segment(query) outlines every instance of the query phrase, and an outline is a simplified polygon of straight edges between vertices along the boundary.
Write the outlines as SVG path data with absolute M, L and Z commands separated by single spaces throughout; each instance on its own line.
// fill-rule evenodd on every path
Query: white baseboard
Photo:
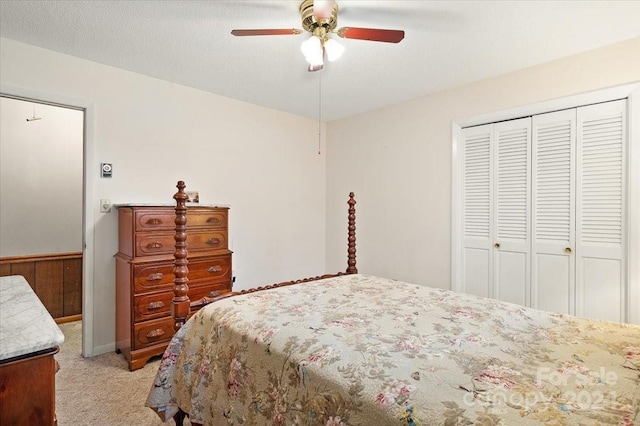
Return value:
M 109 344 L 96 347 L 93 348 L 93 352 L 92 356 L 96 356 L 111 352 L 115 352 L 116 348 L 115 342 Z

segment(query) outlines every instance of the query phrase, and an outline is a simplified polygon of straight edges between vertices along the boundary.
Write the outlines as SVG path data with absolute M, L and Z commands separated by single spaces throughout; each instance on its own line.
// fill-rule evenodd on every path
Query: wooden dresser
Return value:
M 175 207 L 169 206 L 131 205 L 118 205 L 119 231 L 119 251 L 116 256 L 116 351 L 124 354 L 132 371 L 144 366 L 151 356 L 162 355 L 173 334 L 173 319 L 170 312 L 171 300 L 173 296 L 173 270 L 175 246 Z M 228 207 L 200 206 L 188 206 L 187 215 L 188 282 L 190 300 L 194 301 L 210 294 L 222 294 L 232 290 L 232 253 L 228 248 Z
M 55 382 L 56 362 L 53 357 L 58 351 L 59 346 L 64 342 L 64 335 L 36 295 L 27 281 L 21 276 L 0 277 L 0 425 L 56 425 L 55 406 Z

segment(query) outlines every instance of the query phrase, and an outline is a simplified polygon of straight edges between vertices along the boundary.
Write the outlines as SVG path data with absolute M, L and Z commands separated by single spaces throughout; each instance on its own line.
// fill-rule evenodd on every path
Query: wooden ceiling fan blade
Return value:
M 235 29 L 231 31 L 231 35 L 238 36 L 256 36 L 279 35 L 294 35 L 301 34 L 303 30 L 295 29 Z
M 356 39 L 374 41 L 393 43 L 397 43 L 404 39 L 404 30 L 375 29 L 371 28 L 343 27 L 336 31 L 339 36 L 348 39 Z

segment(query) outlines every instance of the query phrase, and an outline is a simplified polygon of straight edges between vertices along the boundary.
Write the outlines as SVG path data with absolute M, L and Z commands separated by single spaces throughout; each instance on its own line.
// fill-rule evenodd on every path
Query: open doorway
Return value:
M 83 297 L 83 200 L 85 113 L 84 109 L 2 94 L 0 100 L 0 233 L 0 275 L 24 275 L 56 322 L 76 321 L 82 319 Z

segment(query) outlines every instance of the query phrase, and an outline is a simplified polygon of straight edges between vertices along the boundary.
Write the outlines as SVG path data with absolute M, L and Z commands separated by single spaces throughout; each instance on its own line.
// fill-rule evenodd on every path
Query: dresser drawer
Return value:
M 189 253 L 198 252 L 222 250 L 227 249 L 227 230 L 197 231 L 193 230 L 188 232 L 187 237 L 187 249 Z
M 231 291 L 230 282 L 217 282 L 200 286 L 196 286 L 190 287 L 188 294 L 191 302 L 194 302 L 206 296 L 217 296 Z M 197 311 L 197 309 L 192 312 L 193 313 Z
M 188 275 L 189 281 L 194 285 L 199 281 L 205 280 L 210 281 L 219 280 L 227 283 L 231 283 L 231 255 L 225 255 L 195 259 L 197 260 L 190 259 L 188 267 L 189 271 Z
M 147 233 L 136 234 L 135 239 L 135 256 L 140 257 L 167 254 L 173 254 L 175 251 L 175 245 L 174 232 L 168 233 L 161 233 L 145 234 Z
M 172 289 L 164 292 L 136 296 L 134 299 L 134 321 L 136 323 L 150 319 L 170 316 L 170 308 L 172 299 L 174 295 Z
M 212 209 L 201 209 L 189 207 L 187 211 L 187 229 L 198 228 L 219 229 L 227 229 L 228 216 L 226 208 Z
M 175 209 L 171 208 L 161 209 L 155 208 L 146 210 L 142 209 L 140 210 L 136 209 L 134 213 L 135 228 L 135 232 L 152 231 L 173 231 L 175 228 Z
M 168 207 L 164 209 L 135 210 L 135 232 L 173 230 L 175 229 L 175 209 Z M 228 216 L 226 208 L 213 209 L 209 208 L 187 207 L 187 229 L 195 228 L 226 229 L 228 222 Z
M 160 233 L 148 234 L 142 233 L 135 236 L 136 256 L 140 257 L 167 254 L 173 254 L 175 251 L 175 241 L 173 233 Z M 211 231 L 192 231 L 187 234 L 187 248 L 188 252 L 198 252 L 222 250 L 227 249 L 227 230 L 213 230 Z
M 165 290 L 169 290 L 173 288 L 174 275 L 173 272 L 174 264 L 172 260 L 167 261 L 135 265 L 133 268 L 133 289 L 135 294 L 154 292 Z M 200 281 L 206 280 L 207 282 L 216 281 L 221 281 L 230 282 L 231 278 L 231 254 L 217 256 L 189 259 L 188 267 L 189 271 L 188 276 L 190 284 L 196 284 Z
M 172 290 L 163 292 L 137 296 L 134 299 L 134 322 L 138 323 L 156 318 L 170 317 L 170 310 L 171 304 L 174 294 Z M 230 291 L 230 282 L 216 282 L 190 287 L 188 295 L 192 303 L 206 296 L 210 296 L 213 291 L 215 295 L 226 293 Z
M 140 349 L 144 347 L 163 342 L 169 342 L 174 333 L 173 326 L 174 322 L 172 317 L 168 316 L 163 318 L 146 321 L 138 324 L 134 324 L 134 334 L 132 344 L 133 349 Z
M 169 261 L 147 264 L 135 265 L 133 268 L 133 286 L 134 293 L 142 293 L 172 288 L 174 279 L 173 270 L 174 266 L 173 261 L 169 260 Z

